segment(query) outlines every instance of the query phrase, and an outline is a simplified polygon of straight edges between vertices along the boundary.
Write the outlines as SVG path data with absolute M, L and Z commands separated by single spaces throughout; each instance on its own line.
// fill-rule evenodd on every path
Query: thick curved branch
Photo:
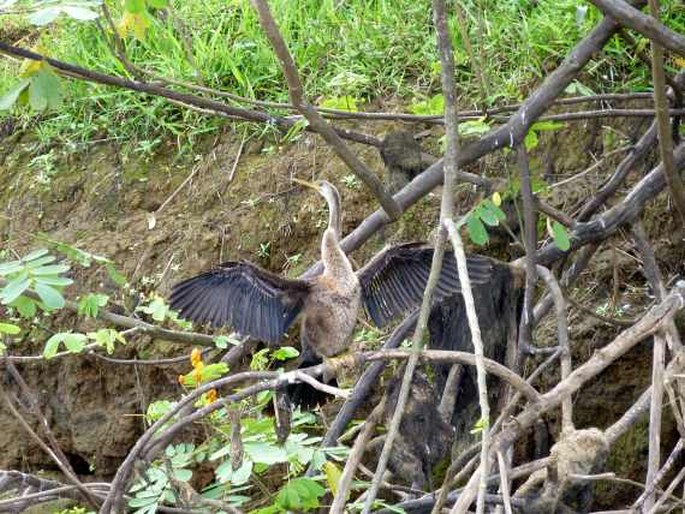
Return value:
M 605 15 L 609 16 L 618 21 L 622 25 L 637 31 L 646 37 L 656 42 L 662 46 L 685 57 L 685 37 L 671 30 L 651 16 L 644 14 L 640 10 L 621 0 L 588 0 L 602 11 Z

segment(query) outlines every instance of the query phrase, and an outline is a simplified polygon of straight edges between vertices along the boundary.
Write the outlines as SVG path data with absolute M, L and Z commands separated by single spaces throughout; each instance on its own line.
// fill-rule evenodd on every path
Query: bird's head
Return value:
M 324 197 L 327 202 L 329 210 L 329 227 L 334 229 L 338 237 L 340 234 L 341 226 L 341 199 L 340 194 L 335 186 L 326 180 L 319 180 L 315 182 L 311 182 L 295 178 L 293 178 L 292 181 L 299 184 L 317 191 L 320 195 Z

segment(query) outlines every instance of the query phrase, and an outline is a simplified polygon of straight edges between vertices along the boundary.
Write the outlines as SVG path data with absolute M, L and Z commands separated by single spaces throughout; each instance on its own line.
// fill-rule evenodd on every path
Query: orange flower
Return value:
M 199 347 L 198 349 L 197 347 L 192 350 L 191 355 L 191 363 L 194 368 L 197 368 L 199 364 L 200 366 L 202 363 L 202 352 Z
M 216 389 L 212 389 L 207 392 L 205 396 L 207 403 L 212 403 L 218 400 L 218 394 L 216 390 Z
M 203 368 L 203 366 L 201 362 L 200 365 L 196 367 L 195 368 L 192 372 L 192 374 L 195 380 L 195 384 L 197 388 L 202 382 L 203 378 L 202 374 Z

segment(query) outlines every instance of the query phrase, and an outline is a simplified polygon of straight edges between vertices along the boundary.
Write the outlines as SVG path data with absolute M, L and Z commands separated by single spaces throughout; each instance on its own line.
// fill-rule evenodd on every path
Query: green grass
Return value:
M 439 69 L 429 1 L 425 0 L 270 0 L 270 5 L 299 67 L 309 98 L 349 95 L 365 103 L 381 97 L 395 97 L 408 108 L 413 101 L 439 91 Z M 126 39 L 127 51 L 133 63 L 162 76 L 197 84 L 199 77 L 204 85 L 256 99 L 288 101 L 283 77 L 248 0 L 209 0 L 201 2 L 173 2 L 173 16 L 156 17 L 143 43 L 130 36 Z M 507 0 L 492 2 L 472 1 L 465 3 L 471 39 L 479 62 L 470 62 L 452 16 L 461 102 L 465 107 L 482 103 L 474 69 L 482 66 L 488 82 L 487 101 L 495 104 L 523 99 L 564 57 L 569 50 L 600 18 L 591 7 L 579 24 L 576 10 L 587 3 L 576 0 Z M 62 111 L 41 119 L 37 134 L 42 141 L 139 140 L 145 145 L 161 136 L 192 143 L 199 135 L 217 130 L 225 121 L 191 112 L 162 100 L 132 92 L 73 81 L 63 81 L 66 98 Z M 53 57 L 108 73 L 127 76 L 123 66 L 111 53 L 96 24 L 64 21 L 40 33 L 40 41 Z M 582 82 L 596 92 L 638 90 L 649 88 L 649 71 L 616 37 L 583 75 Z M 663 9 L 670 27 L 685 32 L 685 12 L 680 2 L 673 0 Z M 3 62 L 0 68 L 0 91 L 4 91 L 16 80 L 17 64 Z M 111 6 L 115 20 L 119 19 L 118 2 Z

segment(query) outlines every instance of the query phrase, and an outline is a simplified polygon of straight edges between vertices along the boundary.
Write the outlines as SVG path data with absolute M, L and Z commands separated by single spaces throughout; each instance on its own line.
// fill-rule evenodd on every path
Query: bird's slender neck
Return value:
M 342 223 L 342 214 L 339 196 L 331 191 L 325 195 L 328 204 L 329 214 L 329 221 L 328 226 L 323 236 L 322 241 L 321 253 L 326 273 L 330 274 L 335 277 L 355 274 L 350 262 L 346 255 L 342 250 L 339 243 L 341 235 Z

